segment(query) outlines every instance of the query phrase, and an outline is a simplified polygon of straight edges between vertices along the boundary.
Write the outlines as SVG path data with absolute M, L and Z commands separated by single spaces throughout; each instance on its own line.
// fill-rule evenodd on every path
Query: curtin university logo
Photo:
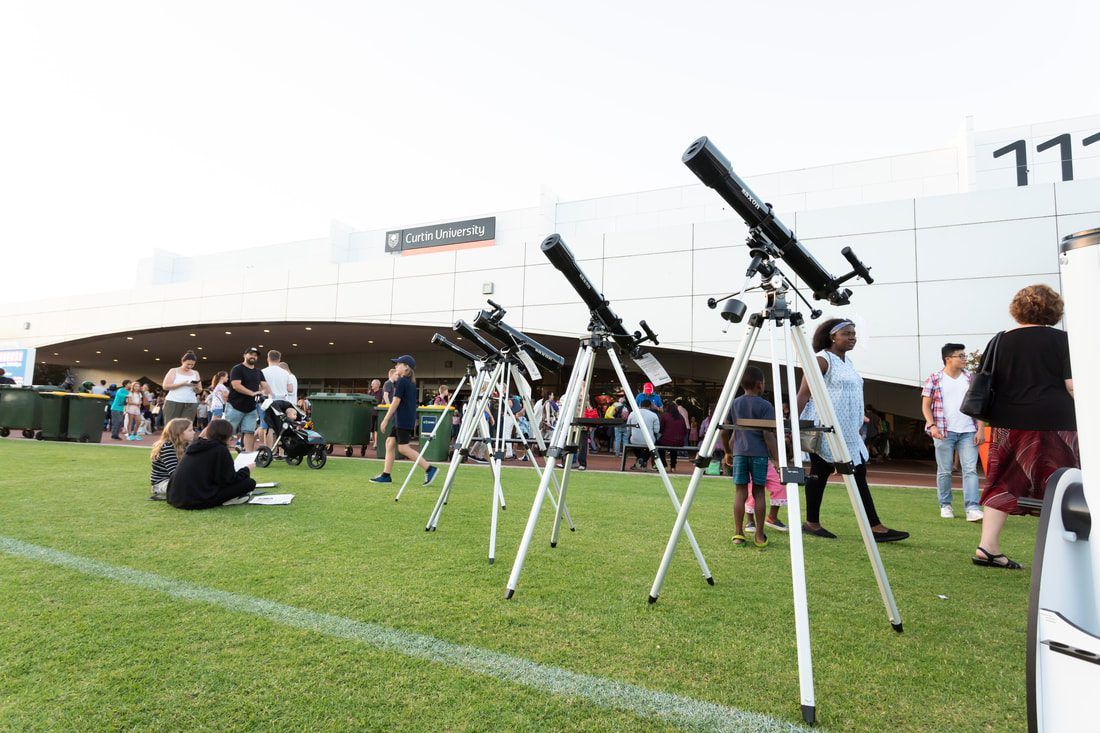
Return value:
M 495 244 L 495 217 L 460 221 L 387 232 L 385 249 L 387 253 L 415 254 L 431 251 L 443 251 L 488 246 Z

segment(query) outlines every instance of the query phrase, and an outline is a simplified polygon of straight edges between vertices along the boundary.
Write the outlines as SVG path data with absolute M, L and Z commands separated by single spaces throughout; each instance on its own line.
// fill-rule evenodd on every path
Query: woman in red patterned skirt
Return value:
M 1067 333 L 1051 327 L 1063 317 L 1062 298 L 1046 284 L 1024 287 L 1014 297 L 1008 310 L 1019 326 L 1003 333 L 996 347 L 992 378 L 994 396 L 989 423 L 993 428 L 986 485 L 981 502 L 985 509 L 980 543 L 972 560 L 976 565 L 996 568 L 1021 569 L 1020 564 L 1008 558 L 1001 552 L 1000 535 L 1009 514 L 1026 514 L 1016 503 L 1022 497 L 1042 499 L 1050 475 L 1058 468 L 1080 466 Z

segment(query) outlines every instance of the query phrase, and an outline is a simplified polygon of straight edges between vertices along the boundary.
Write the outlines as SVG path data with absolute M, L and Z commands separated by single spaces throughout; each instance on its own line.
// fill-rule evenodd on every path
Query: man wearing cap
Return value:
M 396 378 L 393 395 L 389 408 L 380 425 L 380 433 L 388 435 L 386 442 L 386 452 L 383 473 L 369 480 L 374 483 L 392 483 L 391 473 L 397 450 L 409 460 L 415 460 L 419 466 L 425 470 L 426 475 L 423 485 L 427 486 L 434 480 L 438 469 L 428 463 L 413 450 L 409 444 L 416 423 L 417 411 L 417 394 L 414 371 L 416 363 L 411 355 L 403 355 L 391 360 L 395 365 Z
M 224 416 L 233 426 L 235 432 L 242 436 L 246 453 L 255 450 L 255 433 L 257 425 L 256 397 L 269 391 L 261 370 L 256 367 L 259 356 L 258 347 L 250 347 L 243 353 L 243 361 L 233 367 L 229 374 L 230 390 Z
M 651 406 L 659 409 L 663 409 L 663 402 L 659 395 L 655 392 L 653 383 L 647 382 L 643 386 L 643 391 L 636 396 L 636 402 L 640 405 L 642 401 L 647 400 L 651 401 Z

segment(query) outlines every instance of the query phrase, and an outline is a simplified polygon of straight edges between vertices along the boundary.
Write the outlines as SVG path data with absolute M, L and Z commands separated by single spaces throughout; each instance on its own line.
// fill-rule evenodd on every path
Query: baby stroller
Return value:
M 299 465 L 305 457 L 308 466 L 313 469 L 321 469 L 327 462 L 326 446 L 324 437 L 315 431 L 303 428 L 303 420 L 298 419 L 298 410 L 287 400 L 266 400 L 262 405 L 265 421 L 276 436 L 275 444 L 277 449 L 282 449 L 283 457 L 288 465 Z M 258 450 L 256 465 L 262 468 L 271 464 L 274 459 L 273 450 L 263 445 Z

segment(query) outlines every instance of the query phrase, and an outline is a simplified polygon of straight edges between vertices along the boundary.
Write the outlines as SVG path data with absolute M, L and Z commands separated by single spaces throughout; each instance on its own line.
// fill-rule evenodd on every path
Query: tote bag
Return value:
M 980 363 L 978 372 L 972 376 L 970 385 L 960 407 L 961 412 L 975 419 L 988 422 L 995 397 L 993 387 L 993 374 L 995 366 L 996 353 L 1000 339 L 1004 332 L 1002 331 L 995 335 L 985 352 Z

